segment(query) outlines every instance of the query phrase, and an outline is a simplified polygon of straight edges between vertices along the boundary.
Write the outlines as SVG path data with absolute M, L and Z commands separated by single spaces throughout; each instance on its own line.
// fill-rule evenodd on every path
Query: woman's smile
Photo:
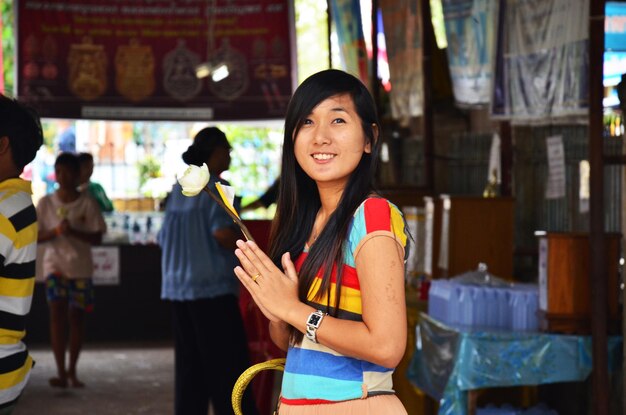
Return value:
M 317 162 L 322 164 L 330 162 L 336 155 L 337 154 L 329 153 L 315 153 L 311 155 Z

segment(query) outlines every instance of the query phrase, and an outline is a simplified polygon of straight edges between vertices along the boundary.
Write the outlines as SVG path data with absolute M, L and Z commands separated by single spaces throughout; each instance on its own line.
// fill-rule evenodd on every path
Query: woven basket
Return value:
M 235 415 L 243 415 L 241 408 L 241 403 L 243 395 L 248 385 L 258 373 L 264 370 L 273 370 L 284 371 L 285 362 L 285 358 L 277 358 L 253 365 L 244 371 L 237 380 L 233 388 L 231 399 L 232 404 Z

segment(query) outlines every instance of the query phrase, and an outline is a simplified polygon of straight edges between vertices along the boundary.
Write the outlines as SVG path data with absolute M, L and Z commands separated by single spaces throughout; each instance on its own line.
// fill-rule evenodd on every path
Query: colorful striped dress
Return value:
M 392 375 L 394 368 L 388 368 L 355 358 L 345 356 L 321 344 L 313 342 L 304 337 L 301 343 L 289 346 L 281 394 L 281 402 L 290 405 L 306 405 L 338 402 L 385 394 L 393 394 Z M 378 236 L 393 237 L 404 250 L 408 241 L 404 220 L 398 208 L 385 199 L 379 198 L 368 198 L 355 212 L 344 247 L 344 261 L 341 294 L 337 318 L 355 321 L 362 321 L 360 284 L 355 264 L 355 259 L 364 243 L 371 238 Z M 312 300 L 321 282 L 322 274 L 318 274 L 309 294 L 308 304 L 325 312 L 327 304 L 335 304 L 335 270 L 332 272 L 331 297 L 329 303 L 326 295 L 316 301 Z M 299 271 L 307 255 L 306 248 L 294 264 Z M 333 307 L 328 312 L 333 315 Z
M 9 179 L 0 183 L 0 409 L 17 399 L 28 380 L 33 362 L 22 340 L 25 334 L 25 317 L 30 310 L 34 286 L 37 237 L 38 232 L 36 212 L 31 199 L 31 183 L 20 179 Z

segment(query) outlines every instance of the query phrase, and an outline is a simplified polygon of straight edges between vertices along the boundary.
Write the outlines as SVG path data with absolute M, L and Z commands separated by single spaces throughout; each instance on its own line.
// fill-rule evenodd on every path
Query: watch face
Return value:
M 315 326 L 316 326 L 319 324 L 321 317 L 318 315 L 317 315 L 313 314 L 315 315 L 311 315 L 309 319 L 309 324 Z

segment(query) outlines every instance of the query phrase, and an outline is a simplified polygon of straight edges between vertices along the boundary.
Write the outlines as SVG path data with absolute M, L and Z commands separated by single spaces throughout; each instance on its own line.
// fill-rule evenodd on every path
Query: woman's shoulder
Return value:
M 367 235 L 379 232 L 405 233 L 405 222 L 402 213 L 399 208 L 387 199 L 378 195 L 370 195 L 362 202 L 355 212 L 351 226 L 350 234 L 350 239 L 359 240 Z
M 398 214 L 402 216 L 400 209 L 387 199 L 377 194 L 371 194 L 359 205 L 354 214 L 355 218 L 360 216 L 365 220 L 374 220 L 381 217 L 387 217 L 394 214 Z

